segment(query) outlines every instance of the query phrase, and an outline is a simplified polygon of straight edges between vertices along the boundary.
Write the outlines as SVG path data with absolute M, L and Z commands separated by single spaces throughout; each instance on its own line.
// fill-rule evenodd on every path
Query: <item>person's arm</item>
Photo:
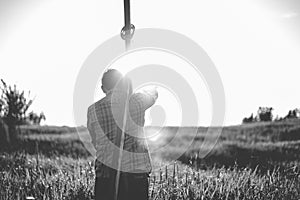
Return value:
M 154 90 L 142 91 L 144 92 L 134 94 L 135 97 L 141 106 L 143 110 L 146 110 L 152 106 L 156 101 L 158 97 L 158 93 L 156 89 L 152 89 Z
M 88 108 L 87 119 L 87 127 L 89 134 L 91 137 L 91 141 L 94 147 L 95 147 L 96 136 L 91 122 L 91 112 L 90 114 L 91 110 L 90 111 L 91 107 Z

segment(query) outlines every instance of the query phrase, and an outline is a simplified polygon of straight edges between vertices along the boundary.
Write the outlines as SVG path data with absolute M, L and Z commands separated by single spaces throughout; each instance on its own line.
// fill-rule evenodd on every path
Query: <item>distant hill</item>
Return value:
M 157 156 L 164 159 L 174 160 L 175 159 L 187 164 L 193 163 L 198 166 L 203 166 L 210 167 L 215 165 L 222 166 L 232 166 L 236 163 L 241 166 L 250 166 L 254 168 L 258 165 L 262 168 L 268 169 L 274 166 L 291 166 L 300 159 L 300 120 L 291 120 L 276 122 L 267 122 L 224 127 L 222 133 L 218 139 L 216 144 L 209 154 L 203 159 L 196 156 L 205 149 L 202 145 L 204 139 L 213 135 L 214 132 L 207 134 L 208 127 L 145 127 L 146 134 L 152 134 L 159 130 L 161 135 L 156 138 L 148 140 L 150 150 L 161 149 L 158 151 L 153 151 L 153 156 Z M 38 150 L 40 154 L 48 155 L 56 155 L 71 156 L 75 158 L 90 156 L 90 152 L 86 149 L 86 143 L 81 139 L 90 140 L 86 127 L 48 126 L 21 126 L 20 129 L 24 139 L 16 146 L 12 148 L 6 148 L 0 147 L 0 151 L 13 152 L 24 151 L 34 155 Z M 78 129 L 81 135 L 77 134 Z M 216 128 L 211 126 L 212 130 Z M 177 157 L 179 154 L 183 156 Z
M 254 143 L 252 142 L 270 142 L 283 141 L 300 140 L 300 119 L 291 119 L 289 120 L 273 122 L 259 122 L 240 125 L 230 126 L 225 126 L 219 139 L 224 140 L 237 141 Z M 46 126 L 28 125 L 20 126 L 21 133 L 26 135 L 29 134 L 55 134 L 76 133 L 76 131 L 84 132 L 87 131 L 87 128 L 83 126 L 79 127 L 57 126 Z M 199 133 L 199 137 L 203 137 L 206 132 L 209 127 L 180 127 L 183 132 L 188 135 L 189 133 L 197 131 Z M 146 131 L 160 130 L 164 132 L 176 132 L 179 128 L 175 126 L 165 127 L 146 127 Z M 211 127 L 212 130 L 217 127 Z
M 19 127 L 21 132 L 21 134 L 26 134 L 24 135 L 31 134 L 59 134 L 70 133 L 74 133 L 78 130 L 81 131 L 85 131 L 86 129 L 87 128 L 83 126 L 79 127 L 60 126 L 50 125 L 38 126 L 40 125 L 23 125 Z

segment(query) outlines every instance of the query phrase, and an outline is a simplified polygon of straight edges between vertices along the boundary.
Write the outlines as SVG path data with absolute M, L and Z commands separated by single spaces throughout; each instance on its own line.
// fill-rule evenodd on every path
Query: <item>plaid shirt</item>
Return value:
M 92 105 L 88 109 L 88 116 L 87 127 L 92 138 L 92 142 L 97 152 L 97 157 L 95 164 L 96 175 L 99 177 L 110 177 L 115 170 L 112 169 L 118 169 L 116 163 L 116 158 L 113 151 L 120 151 L 119 146 L 117 143 L 117 135 L 121 133 L 122 125 L 119 124 L 120 119 L 123 119 L 124 113 L 124 109 L 120 111 L 113 108 L 124 107 L 122 103 L 126 97 L 123 92 L 116 90 L 108 92 L 105 97 Z M 124 172 L 133 172 L 150 173 L 152 168 L 150 156 L 148 150 L 148 146 L 144 136 L 144 132 L 143 128 L 145 111 L 155 103 L 156 98 L 150 95 L 139 93 L 130 95 L 127 119 L 125 128 L 124 145 L 122 153 L 121 167 L 120 170 Z

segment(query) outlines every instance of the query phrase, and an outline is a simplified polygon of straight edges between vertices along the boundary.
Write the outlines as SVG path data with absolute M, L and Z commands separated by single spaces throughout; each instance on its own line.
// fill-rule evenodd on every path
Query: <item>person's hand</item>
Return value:
M 144 90 L 143 89 L 143 93 L 144 93 L 150 96 L 156 100 L 158 97 L 158 95 L 157 86 L 154 86 L 154 87 Z

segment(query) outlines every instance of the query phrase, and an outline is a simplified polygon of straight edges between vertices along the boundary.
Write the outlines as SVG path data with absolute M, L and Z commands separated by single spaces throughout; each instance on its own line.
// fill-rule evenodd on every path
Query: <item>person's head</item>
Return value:
M 123 77 L 123 76 L 118 70 L 114 69 L 109 69 L 103 74 L 102 79 L 102 84 L 101 88 L 104 93 L 106 93 L 114 88 Z

